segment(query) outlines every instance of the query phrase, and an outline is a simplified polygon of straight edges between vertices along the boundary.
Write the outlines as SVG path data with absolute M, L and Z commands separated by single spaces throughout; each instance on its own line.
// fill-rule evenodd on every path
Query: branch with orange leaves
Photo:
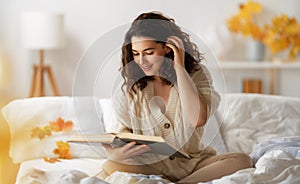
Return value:
M 274 54 L 288 49 L 288 55 L 289 59 L 294 59 L 300 51 L 300 43 L 299 24 L 295 17 L 289 17 L 283 13 L 283 15 L 274 17 L 271 24 L 266 24 L 262 27 L 258 26 L 254 20 L 254 15 L 259 15 L 262 11 L 262 7 L 260 3 L 249 0 L 245 3 L 240 5 L 239 12 L 227 20 L 227 25 L 229 30 L 235 33 L 239 33 L 246 37 L 250 37 L 261 42 L 268 47 L 270 51 Z

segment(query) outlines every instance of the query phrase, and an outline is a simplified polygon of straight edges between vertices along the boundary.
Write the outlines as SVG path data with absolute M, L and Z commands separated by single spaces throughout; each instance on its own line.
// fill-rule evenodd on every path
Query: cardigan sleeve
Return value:
M 207 114 L 209 118 L 215 111 L 218 107 L 220 102 L 220 96 L 218 92 L 214 89 L 213 82 L 211 75 L 207 68 L 202 64 L 200 64 L 200 70 L 199 70 L 194 73 L 193 73 L 191 77 L 197 89 L 199 95 L 204 98 L 205 101 L 207 106 Z

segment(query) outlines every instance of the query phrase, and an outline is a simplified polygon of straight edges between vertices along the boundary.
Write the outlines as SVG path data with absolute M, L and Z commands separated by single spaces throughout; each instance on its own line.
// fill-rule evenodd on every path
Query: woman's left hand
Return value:
M 180 65 L 179 66 L 184 68 L 185 67 L 184 64 L 185 52 L 184 45 L 182 41 L 179 37 L 175 36 L 169 36 L 167 40 L 166 46 L 172 49 L 174 53 L 174 67 L 176 67 L 176 65 Z

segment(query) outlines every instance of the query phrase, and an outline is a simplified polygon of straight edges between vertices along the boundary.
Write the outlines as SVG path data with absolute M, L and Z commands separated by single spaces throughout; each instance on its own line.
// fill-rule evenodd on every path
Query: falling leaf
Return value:
M 53 152 L 54 154 L 58 155 L 59 158 L 64 159 L 69 159 L 73 158 L 71 156 L 70 147 L 68 142 L 58 141 L 56 143 L 57 148 L 53 150 Z
M 57 158 L 45 157 L 44 157 L 44 161 L 50 163 L 62 162 Z
M 48 126 L 41 127 L 43 128 L 37 127 L 33 128 L 31 131 L 31 138 L 36 138 L 43 139 L 47 137 L 47 136 L 51 136 L 52 135 L 51 131 L 51 127 L 47 125 Z
M 60 132 L 58 131 L 68 132 L 72 130 L 73 126 L 73 122 L 71 121 L 66 121 L 66 122 L 60 117 L 54 122 L 49 122 L 50 126 L 51 127 L 53 131 Z

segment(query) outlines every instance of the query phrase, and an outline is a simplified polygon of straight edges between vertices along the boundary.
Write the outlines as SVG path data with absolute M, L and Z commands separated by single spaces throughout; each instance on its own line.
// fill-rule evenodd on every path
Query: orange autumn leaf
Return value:
M 44 157 L 44 161 L 50 163 L 62 162 L 57 158 L 53 158 L 49 157 L 51 158 L 47 157 Z
M 61 131 L 66 132 L 71 131 L 73 127 L 73 122 L 71 121 L 65 121 L 60 117 L 54 122 L 49 122 L 50 125 L 52 129 L 53 130 L 57 132 Z
M 51 127 L 47 125 L 48 126 L 41 127 L 43 128 L 37 127 L 33 128 L 31 131 L 31 138 L 36 138 L 43 139 L 48 136 L 51 136 L 52 135 L 51 131 Z
M 272 24 L 274 30 L 280 34 L 293 35 L 297 34 L 299 30 L 299 25 L 296 19 L 294 18 L 289 18 L 287 15 L 283 14 L 280 16 L 278 16 L 273 19 Z
M 64 159 L 70 159 L 72 158 L 71 155 L 70 147 L 68 142 L 58 141 L 56 143 L 57 148 L 53 150 L 53 153 L 57 155 L 58 155 L 59 158 Z
M 262 40 L 264 36 L 264 32 L 263 31 L 261 28 L 254 24 L 249 24 L 249 31 L 251 36 L 252 34 L 252 37 L 256 40 Z
M 233 16 L 233 17 L 227 20 L 227 24 L 229 29 L 234 32 L 239 32 L 241 25 L 241 24 L 240 20 L 238 16 Z
M 262 11 L 262 7 L 260 3 L 255 2 L 251 1 L 246 2 L 245 4 L 241 4 L 239 8 L 240 8 L 240 10 L 238 14 L 239 17 L 242 18 L 246 19 L 251 20 L 252 16 L 252 14 L 258 14 Z

